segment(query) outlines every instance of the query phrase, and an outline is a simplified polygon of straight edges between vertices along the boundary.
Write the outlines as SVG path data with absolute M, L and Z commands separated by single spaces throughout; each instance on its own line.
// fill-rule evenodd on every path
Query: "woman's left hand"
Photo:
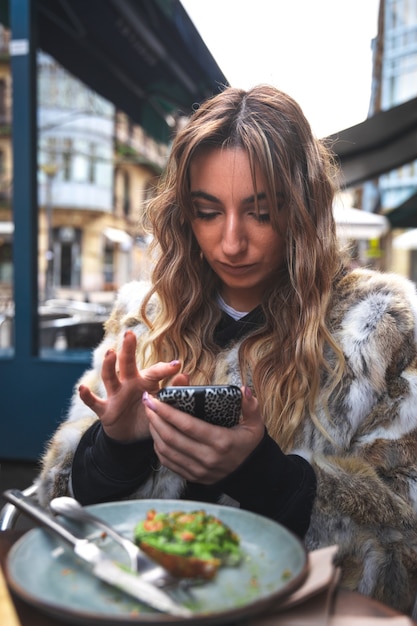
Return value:
M 243 462 L 262 440 L 264 433 L 264 424 L 257 400 L 245 386 L 242 390 L 242 417 L 239 424 L 231 428 L 215 426 L 172 407 L 147 394 L 143 398 L 149 422 L 150 431 L 154 442 L 154 448 L 161 464 L 182 476 L 187 481 L 210 485 L 217 482 L 231 473 Z

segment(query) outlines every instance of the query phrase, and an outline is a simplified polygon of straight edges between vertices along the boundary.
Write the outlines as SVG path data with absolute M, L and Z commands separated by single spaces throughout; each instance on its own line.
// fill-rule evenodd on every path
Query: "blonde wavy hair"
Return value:
M 324 404 L 340 379 L 343 368 L 343 357 L 326 324 L 326 316 L 335 283 L 343 272 L 343 264 L 336 237 L 332 208 L 335 191 L 335 166 L 330 151 L 314 137 L 299 105 L 288 95 L 268 85 L 260 85 L 247 91 L 230 87 L 204 103 L 194 112 L 187 124 L 175 137 L 166 169 L 145 212 L 145 218 L 154 236 L 155 263 L 152 275 L 152 288 L 144 302 L 141 313 L 151 331 L 142 348 L 146 363 L 179 358 L 194 384 L 210 384 L 219 350 L 212 337 L 221 317 L 216 297 L 219 289 L 218 278 L 202 256 L 190 226 L 194 216 L 189 187 L 189 167 L 195 154 L 203 149 L 242 147 L 248 155 L 256 194 L 255 166 L 259 167 L 267 184 L 266 192 L 270 203 L 272 225 L 278 229 L 278 190 L 280 210 L 287 213 L 285 269 L 277 277 L 276 285 L 266 293 L 262 306 L 265 320 L 262 326 L 243 340 L 239 354 L 242 381 L 247 381 L 250 372 L 253 389 L 259 401 L 269 433 L 286 451 L 291 448 L 298 428 L 307 411 L 323 431 L 316 417 L 316 407 L 324 373 L 331 382 L 324 396 Z M 160 303 L 157 314 L 150 320 L 147 314 L 149 301 L 156 292 Z M 325 347 L 332 352 L 332 365 L 325 358 Z

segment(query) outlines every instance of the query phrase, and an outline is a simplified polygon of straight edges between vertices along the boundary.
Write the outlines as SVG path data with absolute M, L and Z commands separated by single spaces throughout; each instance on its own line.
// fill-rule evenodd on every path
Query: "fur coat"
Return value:
M 318 411 L 318 417 L 331 437 L 327 439 L 306 414 L 293 451 L 303 456 L 313 465 L 317 478 L 317 491 L 310 524 L 305 540 L 308 551 L 336 543 L 339 547 L 336 560 L 342 569 L 342 584 L 406 612 L 411 612 L 417 587 L 417 297 L 414 284 L 399 276 L 357 268 L 344 277 L 336 287 L 329 315 L 329 325 L 346 358 L 346 371 L 338 393 L 329 397 L 328 414 Z M 43 468 L 38 480 L 40 501 L 45 505 L 53 496 L 71 494 L 71 462 L 81 436 L 97 417 L 78 398 L 78 380 L 67 418 L 50 440 L 43 459 Z M 95 351 L 92 366 L 82 377 L 82 382 L 100 395 L 105 395 L 100 375 L 102 358 L 109 347 L 119 349 L 125 331 L 132 328 L 139 339 L 146 329 L 137 317 L 146 284 L 135 282 L 122 288 L 106 326 L 106 335 Z M 131 498 L 177 498 L 182 489 L 182 479 L 163 467 L 160 472 L 154 472 Z M 237 357 L 239 345 L 238 341 L 222 352 L 218 359 L 214 382 L 241 384 Z

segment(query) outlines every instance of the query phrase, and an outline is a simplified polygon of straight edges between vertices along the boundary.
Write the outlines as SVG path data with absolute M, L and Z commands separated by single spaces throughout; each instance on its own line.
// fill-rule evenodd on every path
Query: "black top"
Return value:
M 263 439 L 245 461 L 231 474 L 219 482 L 209 486 L 196 483 L 187 483 L 181 499 L 211 502 L 216 502 L 223 492 L 240 503 L 240 507 L 276 520 L 298 535 L 303 537 L 308 527 L 316 490 L 316 479 L 312 466 L 299 455 L 285 455 L 265 430 Z M 72 484 L 75 497 L 83 504 L 116 500 L 129 496 L 146 480 L 153 468 L 158 467 L 158 460 L 153 448 L 152 438 L 132 443 L 120 443 L 108 437 L 104 432 L 98 420 L 84 434 L 75 453 L 72 470 Z M 225 313 L 215 335 L 216 343 L 223 348 L 232 340 L 239 338 L 258 327 L 264 315 L 259 307 L 240 320 L 234 320 Z

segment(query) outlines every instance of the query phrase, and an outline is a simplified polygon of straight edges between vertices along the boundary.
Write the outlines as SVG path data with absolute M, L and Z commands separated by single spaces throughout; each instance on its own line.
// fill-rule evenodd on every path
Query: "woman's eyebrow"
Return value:
M 199 190 L 191 191 L 191 197 L 196 198 L 201 198 L 213 202 L 220 202 L 218 198 L 206 192 Z M 253 204 L 255 201 L 255 195 L 252 195 L 242 200 L 242 204 Z M 263 192 L 256 195 L 258 201 L 266 199 L 266 194 Z
M 260 192 L 260 193 L 256 195 L 252 195 L 242 201 L 242 203 L 252 204 L 255 202 L 255 198 L 258 202 L 267 199 L 267 194 L 264 192 Z M 276 192 L 276 197 L 277 201 L 282 201 L 285 195 L 281 192 Z
M 258 202 L 266 199 L 266 197 L 267 197 L 265 192 L 262 192 L 256 195 L 252 195 L 244 199 L 243 198 L 242 204 L 253 204 L 257 201 Z
M 214 196 L 208 193 L 201 190 L 197 190 L 195 191 L 191 191 L 191 198 L 199 198 L 204 199 L 208 201 L 216 203 L 220 203 L 220 200 Z M 264 200 L 268 197 L 265 192 L 261 192 L 255 196 L 254 194 L 243 199 L 241 204 L 254 204 L 257 200 L 258 202 Z M 277 199 L 282 201 L 283 195 L 280 191 L 275 195 L 277 195 Z
M 242 204 L 254 204 L 256 200 L 258 202 L 267 199 L 267 194 L 264 192 L 260 192 L 260 193 L 256 195 L 252 195 L 242 201 Z M 284 194 L 281 192 L 277 192 L 276 194 L 276 198 L 278 202 L 282 202 L 284 198 Z
M 191 191 L 191 197 L 194 198 L 199 198 L 207 200 L 211 202 L 220 203 L 220 200 L 214 196 L 203 191 Z

